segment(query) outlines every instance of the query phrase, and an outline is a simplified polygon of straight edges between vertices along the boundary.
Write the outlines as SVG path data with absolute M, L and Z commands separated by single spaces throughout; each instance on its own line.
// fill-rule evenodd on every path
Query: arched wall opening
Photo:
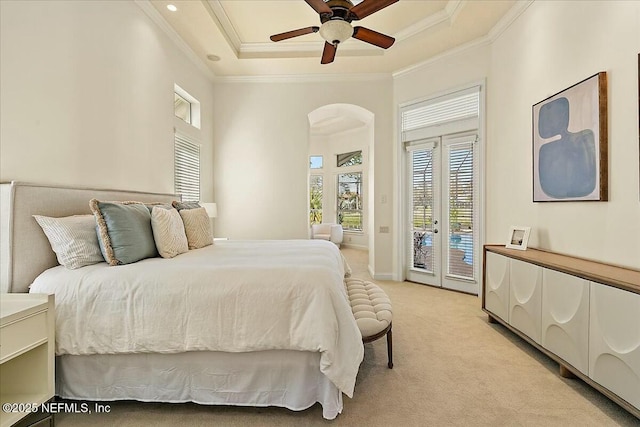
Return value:
M 362 172 L 362 230 L 348 230 L 349 226 L 345 226 L 343 245 L 361 249 L 368 249 L 370 262 L 373 256 L 374 216 L 374 114 L 368 110 L 354 104 L 331 104 L 317 108 L 308 114 L 309 126 L 309 181 L 311 186 L 312 179 L 316 184 L 321 176 L 322 202 L 321 222 L 330 223 L 340 223 L 338 209 L 339 177 L 351 173 Z M 338 155 L 362 151 L 362 165 L 338 166 Z M 311 191 L 310 194 L 310 225 L 313 220 L 311 212 Z M 320 167 L 318 167 L 318 157 L 322 158 Z M 311 162 L 313 156 L 315 161 Z

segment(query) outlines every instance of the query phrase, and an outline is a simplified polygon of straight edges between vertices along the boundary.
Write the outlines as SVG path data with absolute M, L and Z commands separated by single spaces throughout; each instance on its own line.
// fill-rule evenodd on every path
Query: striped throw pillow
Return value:
M 59 263 L 69 269 L 76 269 L 81 267 L 98 263 L 104 261 L 99 245 L 96 232 L 96 222 L 93 215 L 78 215 L 66 217 L 56 218 L 37 215 L 32 215 L 43 230 L 50 243 Z

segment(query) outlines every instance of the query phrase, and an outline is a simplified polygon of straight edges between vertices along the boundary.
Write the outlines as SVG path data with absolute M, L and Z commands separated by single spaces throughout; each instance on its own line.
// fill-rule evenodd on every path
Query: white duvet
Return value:
M 56 353 L 77 355 L 131 353 L 171 353 L 200 350 L 238 352 L 280 349 L 321 352 L 320 369 L 345 395 L 352 396 L 358 369 L 363 357 L 362 340 L 347 299 L 343 283 L 344 267 L 340 252 L 332 243 L 318 240 L 292 240 L 288 241 L 224 241 L 208 247 L 187 252 L 172 259 L 154 258 L 123 266 L 109 266 L 103 263 L 72 270 L 59 266 L 43 272 L 32 284 L 29 292 L 55 294 L 56 312 Z

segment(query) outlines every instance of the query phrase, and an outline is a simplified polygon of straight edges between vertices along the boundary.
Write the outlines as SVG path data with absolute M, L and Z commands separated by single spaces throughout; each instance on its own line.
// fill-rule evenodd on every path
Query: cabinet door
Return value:
M 485 308 L 508 323 L 509 287 L 509 258 L 490 252 L 486 252 L 485 273 L 486 280 L 485 283 Z
M 590 323 L 589 346 L 589 375 L 592 379 L 610 390 L 640 410 L 640 294 L 636 294 L 612 287 L 591 282 L 590 289 Z
M 541 345 L 587 375 L 589 374 L 588 359 L 589 309 L 589 281 L 570 275 L 547 269 L 543 269 L 542 306 L 542 332 Z
M 533 339 L 536 343 L 540 343 L 541 331 L 541 304 L 542 282 L 542 268 L 536 265 L 512 259 L 510 262 L 510 287 L 509 310 L 509 324 Z

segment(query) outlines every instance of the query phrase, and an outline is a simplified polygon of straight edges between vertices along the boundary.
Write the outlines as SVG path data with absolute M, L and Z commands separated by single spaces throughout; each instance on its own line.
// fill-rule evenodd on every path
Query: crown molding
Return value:
M 302 57 L 317 57 L 324 48 L 324 41 L 318 41 L 316 42 L 296 42 L 281 44 L 275 51 L 272 43 L 246 43 L 242 45 L 238 57 L 239 59 L 262 58 L 279 58 Z M 341 56 L 380 56 L 384 55 L 385 50 L 362 43 L 358 41 L 349 40 L 337 46 Z
M 454 23 L 462 9 L 466 4 L 468 0 L 451 0 L 446 4 L 445 10 L 449 16 L 449 19 L 452 25 Z
M 368 81 L 391 81 L 393 75 L 385 73 L 355 73 L 351 74 L 320 74 L 298 75 L 267 75 L 245 76 L 216 76 L 213 83 L 304 83 L 327 82 L 349 82 L 353 81 L 357 82 Z
M 390 74 L 384 73 L 285 75 L 230 76 L 216 76 L 152 5 L 150 0 L 132 0 L 144 12 L 197 67 L 213 83 L 295 83 L 357 81 L 379 81 L 397 78 L 429 66 L 448 57 L 457 55 L 469 49 L 489 44 L 497 39 L 535 0 L 518 0 L 502 19 L 485 36 L 444 52 L 429 59 L 398 70 Z M 277 44 L 265 43 L 242 43 L 223 7 L 219 0 L 201 0 L 211 18 L 220 29 L 237 58 L 284 58 L 298 56 L 315 57 L 323 47 L 323 42 L 305 42 Z M 441 23 L 453 23 L 468 0 L 450 0 L 444 10 L 394 34 L 397 40 L 403 40 Z M 340 54 L 346 56 L 383 56 L 385 51 L 350 40 L 340 46 Z
M 496 40 L 506 29 L 510 27 L 513 23 L 520 15 L 524 13 L 529 6 L 534 3 L 535 0 L 520 0 L 513 6 L 508 11 L 493 28 L 489 31 L 488 36 L 492 42 Z
M 208 13 L 219 29 L 232 50 L 238 58 L 242 47 L 242 43 L 240 38 L 232 23 L 219 0 L 201 0 Z
M 461 0 L 450 0 L 443 10 L 411 25 L 393 34 L 397 41 L 401 41 L 442 23 L 446 23 L 451 26 L 467 1 Z
M 494 42 L 529 6 L 535 2 L 535 0 L 527 0 L 525 1 L 517 1 L 512 7 L 492 28 L 487 35 L 449 50 L 423 61 L 393 72 L 392 75 L 394 79 L 427 67 L 446 58 L 458 55 L 469 49 L 490 44 Z M 457 10 L 454 14 L 459 13 L 459 6 Z
M 201 0 L 212 19 L 218 27 L 232 50 L 238 59 L 261 58 L 285 58 L 295 56 L 309 57 L 316 56 L 318 51 L 323 49 L 324 42 L 320 41 L 316 42 L 258 43 L 251 43 L 243 42 L 226 12 L 220 0 Z M 442 23 L 452 24 L 468 0 L 449 0 L 443 10 L 393 34 L 396 41 L 401 41 Z M 349 56 L 376 56 L 383 55 L 383 50 L 352 40 L 348 40 L 340 46 L 341 54 Z
M 454 48 L 432 57 L 426 60 L 396 71 L 392 73 L 393 79 L 418 71 L 446 58 L 455 56 L 462 53 L 467 50 L 477 47 L 490 44 L 491 41 L 487 35 Z
M 211 81 L 214 81 L 215 75 L 190 47 L 166 21 L 158 11 L 151 5 L 150 0 L 134 0 L 134 2 L 170 39 L 180 51 L 185 54 L 188 59 L 192 61 L 195 66 Z

